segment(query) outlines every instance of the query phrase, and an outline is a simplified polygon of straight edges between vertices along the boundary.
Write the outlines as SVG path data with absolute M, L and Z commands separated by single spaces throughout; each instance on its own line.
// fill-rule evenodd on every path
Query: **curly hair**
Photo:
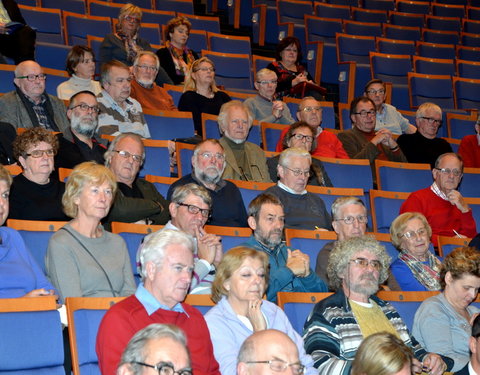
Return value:
M 127 3 L 120 9 L 118 18 L 118 22 L 116 26 L 116 30 L 119 31 L 121 30 L 121 25 L 126 16 L 137 16 L 140 20 L 141 21 L 143 13 L 142 12 L 141 8 L 133 4 L 129 3 Z M 137 26 L 136 30 L 137 32 L 140 27 L 140 23 L 138 23 Z
M 428 237 L 430 239 L 432 234 L 432 230 L 427 220 L 424 215 L 418 212 L 407 212 L 398 216 L 391 224 L 390 230 L 391 242 L 398 250 L 400 250 L 401 244 L 401 239 L 408 223 L 410 220 L 417 219 L 421 221 L 427 231 Z
M 388 277 L 389 268 L 391 259 L 382 245 L 372 236 L 364 235 L 365 236 L 355 237 L 341 241 L 337 241 L 334 248 L 330 254 L 327 269 L 327 273 L 330 287 L 334 290 L 338 290 L 342 288 L 343 277 L 347 269 L 347 267 L 354 255 L 365 250 L 376 256 L 382 267 L 381 268 L 379 278 L 379 284 L 385 282 Z
M 305 122 L 301 121 L 297 121 L 290 125 L 290 126 L 284 138 L 283 137 L 282 146 L 283 150 L 287 149 L 292 146 L 288 144 L 293 136 L 294 133 L 296 129 L 301 128 L 307 128 L 311 130 L 313 139 L 310 150 L 307 150 L 310 152 L 316 149 L 317 145 L 316 130 L 311 126 Z
M 445 277 L 448 271 L 453 279 L 457 280 L 461 278 L 465 275 L 472 275 L 480 279 L 480 253 L 476 248 L 465 246 L 454 249 L 450 254 L 448 254 L 445 258 L 442 264 L 440 272 L 440 283 L 443 290 L 446 286 Z
M 13 143 L 13 151 L 15 159 L 18 161 L 20 156 L 26 158 L 27 151 L 30 147 L 35 146 L 42 142 L 48 143 L 52 148 L 56 154 L 59 147 L 59 143 L 57 138 L 52 132 L 45 129 L 41 127 L 35 127 L 33 128 L 29 128 L 21 134 L 17 136 Z
M 165 35 L 167 40 L 170 40 L 170 33 L 173 33 L 174 29 L 179 26 L 183 25 L 187 27 L 188 32 L 189 34 L 192 26 L 191 23 L 187 18 L 182 16 L 179 16 L 172 19 L 167 23 L 165 31 Z

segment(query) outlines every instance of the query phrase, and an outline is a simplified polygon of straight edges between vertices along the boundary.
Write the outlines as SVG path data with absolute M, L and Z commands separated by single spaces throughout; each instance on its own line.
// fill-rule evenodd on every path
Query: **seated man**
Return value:
M 170 186 L 166 199 L 171 199 L 172 194 L 176 187 L 191 183 L 199 185 L 207 189 L 212 199 L 212 212 L 208 224 L 212 225 L 236 227 L 247 227 L 247 215 L 242 197 L 240 192 L 236 185 L 221 178 L 226 165 L 225 158 L 225 151 L 217 139 L 208 139 L 196 145 L 192 159 L 192 173 L 181 178 Z
M 338 138 L 342 143 L 350 158 L 357 159 L 369 159 L 373 172 L 375 159 L 403 162 L 407 161 L 394 138 L 391 131 L 385 128 L 381 129 L 376 133 L 374 129 L 376 124 L 376 111 L 374 102 L 370 99 L 366 97 L 357 97 L 350 103 L 350 118 L 352 122 L 352 128 L 339 133 Z
M 99 109 L 96 97 L 91 91 L 81 91 L 71 97 L 67 115 L 70 121 L 70 127 L 61 134 L 58 135 L 59 143 L 59 149 L 55 159 L 55 167 L 72 168 L 85 161 L 95 161 L 100 164 L 104 164 L 104 154 L 107 149 L 107 141 L 94 135 L 98 125 L 98 117 Z
M 282 204 L 276 196 L 266 193 L 257 196 L 250 204 L 248 212 L 249 214 L 248 222 L 253 231 L 253 235 L 243 245 L 268 254 L 270 267 L 268 288 L 266 293 L 268 301 L 277 302 L 277 292 L 281 291 L 290 292 L 323 292 L 327 291 L 327 287 L 323 280 L 314 273 L 310 267 L 310 259 L 308 255 L 303 253 L 299 250 L 295 250 L 286 246 L 282 239 L 285 217 Z
M 416 112 L 416 119 L 417 131 L 413 134 L 403 134 L 398 139 L 398 144 L 409 163 L 429 163 L 433 169 L 436 160 L 441 154 L 452 152 L 452 148 L 446 140 L 437 137 L 438 130 L 442 123 L 442 109 L 436 104 L 427 102 L 420 105 Z
M 159 86 L 155 83 L 155 79 L 160 68 L 160 63 L 157 55 L 150 51 L 140 51 L 135 58 L 132 71 L 134 80 L 133 78 L 131 85 L 131 97 L 137 100 L 141 105 L 143 110 L 177 110 L 172 98 L 165 89 Z
M 358 348 L 364 338 L 375 333 L 384 331 L 394 334 L 413 350 L 415 358 L 412 363 L 412 373 L 419 373 L 423 371 L 433 375 L 441 375 L 453 366 L 453 361 L 449 358 L 426 352 L 409 332 L 405 324 L 393 306 L 375 296 L 380 284 L 387 279 L 390 259 L 385 250 L 373 237 L 361 236 L 338 242 L 330 256 L 328 267 L 329 284 L 336 293 L 316 304 L 305 324 L 304 333 L 305 349 L 313 358 L 320 375 L 350 375 L 351 366 Z
M 298 107 L 297 116 L 298 121 L 302 121 L 313 127 L 316 131 L 316 136 L 317 146 L 312 152 L 312 156 L 322 156 L 324 157 L 350 159 L 348 155 L 344 149 L 342 143 L 340 142 L 335 134 L 327 130 L 323 130 L 321 126 L 322 120 L 322 109 L 319 101 L 312 97 L 306 97 L 301 100 Z M 283 151 L 283 140 L 289 128 L 285 128 L 282 132 L 276 147 L 276 151 L 279 152 Z
M 472 211 L 457 188 L 462 178 L 463 172 L 463 162 L 460 156 L 454 153 L 447 153 L 438 157 L 433 168 L 432 173 L 434 181 L 431 186 L 412 193 L 409 196 L 400 208 L 400 214 L 407 212 L 420 212 L 425 216 L 432 229 L 432 243 L 437 247 L 439 235 L 444 236 L 453 237 L 457 236 L 470 238 L 475 236 L 477 232 L 475 221 L 472 214 Z
M 320 228 L 327 230 L 331 230 L 331 220 L 324 203 L 320 197 L 312 193 L 306 191 L 306 187 L 310 173 L 311 159 L 309 152 L 298 148 L 289 148 L 281 153 L 277 169 L 279 180 L 275 186 L 269 188 L 264 192 L 277 196 L 282 203 L 285 211 L 285 226 L 288 228 L 313 230 Z
M 51 131 L 58 131 L 62 132 L 69 128 L 69 123 L 66 113 L 66 109 L 63 101 L 52 95 L 47 94 L 45 90 L 45 81 L 47 77 L 42 68 L 39 64 L 33 61 L 28 60 L 18 64 L 15 70 L 15 76 L 14 80 L 15 90 L 7 93 L 0 97 L 0 121 L 6 122 L 12 125 L 16 128 L 23 128 L 42 127 Z
M 222 177 L 225 179 L 231 179 L 247 181 L 266 182 L 271 182 L 265 158 L 264 151 L 257 145 L 247 141 L 248 134 L 253 121 L 251 114 L 245 104 L 237 100 L 233 100 L 222 105 L 218 118 L 218 123 L 222 136 L 219 141 L 224 149 L 225 153 L 226 166 Z
M 144 148 L 142 141 L 139 135 L 132 133 L 125 133 L 116 137 L 110 145 L 105 155 L 105 165 L 113 172 L 117 179 L 118 189 L 112 207 L 106 220 L 108 222 L 116 221 L 125 222 L 140 222 L 146 224 L 156 224 L 163 225 L 169 220 L 168 203 L 164 198 L 157 190 L 153 184 L 137 176 L 145 157 Z
M 182 303 L 188 292 L 192 277 L 193 261 L 193 242 L 192 237 L 181 231 L 169 230 L 163 230 L 154 233 L 145 243 L 140 254 L 142 277 L 143 283 L 140 283 L 135 294 L 119 302 L 110 308 L 102 319 L 97 336 L 96 349 L 101 373 L 105 375 L 114 373 L 121 360 L 121 355 L 128 343 L 135 333 L 153 323 L 174 324 L 185 332 L 187 340 L 187 346 L 191 356 L 191 363 L 193 371 L 196 375 L 219 375 L 219 367 L 213 355 L 213 349 L 207 325 L 200 311 L 190 305 Z
M 101 112 L 98 119 L 99 123 L 98 134 L 117 135 L 128 132 L 139 134 L 142 138 L 150 138 L 150 134 L 148 126 L 144 117 L 142 108 L 139 102 L 130 96 L 132 79 L 130 73 L 130 69 L 124 64 L 116 60 L 111 61 L 103 64 L 101 68 L 101 79 L 102 91 L 98 96 L 98 101 Z
M 480 316 L 477 315 L 472 324 L 471 331 L 471 335 L 469 339 L 470 359 L 466 366 L 459 371 L 454 373 L 454 375 L 475 375 L 480 374 L 480 346 L 479 342 L 480 334 Z
M 277 74 L 271 70 L 265 68 L 258 71 L 256 75 L 256 79 L 254 85 L 258 93 L 255 97 L 248 98 L 244 102 L 252 114 L 254 120 L 271 123 L 290 124 L 294 122 L 288 107 L 284 102 L 274 99 L 277 85 Z
M 121 360 L 116 373 L 118 375 L 140 375 L 144 374 L 147 368 L 155 368 L 155 366 L 160 366 L 156 370 L 162 374 L 169 374 L 171 370 L 181 375 L 191 375 L 192 371 L 190 363 L 190 357 L 187 347 L 185 333 L 175 325 L 154 323 L 139 331 L 132 337 L 122 355 Z
M 376 113 L 376 123 L 375 130 L 377 131 L 383 128 L 390 130 L 394 134 L 400 135 L 401 134 L 412 134 L 416 132 L 417 128 L 411 124 L 409 122 L 395 107 L 389 104 L 385 103 L 386 97 L 386 91 L 384 82 L 379 79 L 373 79 L 366 84 L 364 90 L 364 95 L 369 98 L 375 103 Z

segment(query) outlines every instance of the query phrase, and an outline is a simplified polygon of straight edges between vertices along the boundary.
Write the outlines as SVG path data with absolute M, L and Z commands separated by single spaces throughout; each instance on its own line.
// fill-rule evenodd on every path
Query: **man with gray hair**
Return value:
M 417 131 L 412 134 L 404 134 L 399 137 L 397 142 L 404 155 L 410 163 L 429 163 L 433 169 L 436 160 L 439 156 L 445 153 L 452 152 L 452 148 L 446 140 L 437 137 L 438 130 L 442 124 L 442 109 L 434 103 L 427 102 L 420 105 L 416 112 L 416 119 Z
M 144 50 L 137 53 L 132 70 L 134 79 L 132 80 L 131 89 L 131 97 L 137 100 L 141 105 L 143 110 L 177 110 L 172 98 L 164 88 L 156 84 L 155 81 L 157 73 L 162 72 L 167 75 L 161 66 L 157 55 L 153 52 Z
M 135 333 L 153 323 L 166 323 L 176 325 L 185 332 L 187 339 L 187 344 L 191 357 L 193 372 L 197 375 L 219 375 L 219 367 L 213 355 L 213 350 L 207 325 L 200 311 L 193 307 L 182 302 L 185 298 L 188 292 L 192 278 L 194 241 L 191 236 L 181 231 L 165 229 L 154 233 L 146 240 L 140 252 L 140 264 L 143 282 L 139 284 L 135 294 L 112 306 L 103 318 L 98 331 L 96 347 L 101 373 L 105 375 L 114 374 L 120 362 L 121 356 L 129 341 Z
M 275 186 L 269 188 L 265 192 L 277 196 L 284 206 L 285 216 L 285 228 L 306 229 L 312 230 L 317 229 L 331 230 L 331 221 L 323 200 L 318 196 L 312 193 L 306 191 L 306 187 L 310 173 L 311 160 L 311 156 L 308 151 L 298 148 L 288 148 L 281 153 L 277 170 L 279 180 Z
M 305 324 L 304 333 L 305 349 L 313 358 L 320 375 L 345 375 L 350 374 L 352 363 L 359 346 L 364 338 L 377 332 L 386 331 L 396 335 L 414 352 L 415 358 L 412 362 L 412 373 L 419 373 L 425 371 L 432 375 L 440 375 L 453 367 L 453 361 L 449 358 L 426 352 L 409 332 L 407 327 L 393 306 L 375 296 L 380 284 L 388 278 L 390 259 L 385 249 L 371 236 L 360 236 L 337 242 L 330 256 L 327 270 L 330 285 L 336 293 L 316 304 Z
M 258 71 L 256 75 L 254 84 L 255 88 L 258 92 L 256 96 L 246 99 L 244 103 L 249 109 L 254 119 L 263 122 L 286 124 L 290 124 L 294 122 L 289 109 L 285 103 L 279 100 L 275 100 L 275 94 L 277 86 L 277 74 L 272 70 L 264 68 Z
M 231 179 L 247 181 L 266 182 L 271 182 L 266 162 L 264 151 L 257 145 L 247 141 L 248 134 L 253 121 L 252 116 L 247 106 L 243 103 L 237 100 L 233 100 L 222 105 L 217 119 L 222 136 L 219 141 L 224 148 L 225 154 L 226 166 L 223 175 L 223 179 Z
M 190 359 L 186 343 L 186 339 L 182 330 L 175 325 L 167 324 L 160 324 L 156 323 L 150 325 L 136 333 L 129 342 L 123 354 L 116 375 L 142 375 L 147 368 L 152 368 L 161 374 L 166 375 L 192 375 L 192 370 L 190 366 Z
M 129 67 L 115 59 L 103 64 L 101 68 L 101 78 L 102 92 L 97 96 L 99 105 L 101 112 L 99 116 L 99 125 L 98 134 L 117 135 L 123 133 L 130 132 L 138 134 L 144 138 L 150 138 L 150 132 L 143 113 L 142 107 L 139 102 L 130 96 L 132 79 Z
M 212 199 L 212 210 L 208 223 L 210 225 L 237 227 L 243 227 L 247 226 L 247 216 L 243 200 L 239 190 L 235 184 L 222 178 L 223 173 L 226 165 L 225 158 L 225 151 L 217 139 L 207 139 L 196 145 L 191 161 L 192 163 L 192 173 L 184 176 L 170 186 L 166 199 L 171 199 L 172 194 L 176 187 L 191 183 L 197 184 L 206 188 Z

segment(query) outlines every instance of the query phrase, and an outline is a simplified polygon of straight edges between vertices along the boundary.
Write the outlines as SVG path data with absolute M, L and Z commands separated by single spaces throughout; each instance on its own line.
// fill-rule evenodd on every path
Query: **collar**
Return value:
M 224 179 L 220 179 L 216 185 L 215 184 L 215 188 L 213 191 L 217 192 L 218 191 L 222 189 L 222 188 L 226 186 L 226 182 Z M 195 174 L 195 171 L 194 168 L 191 174 L 192 179 L 200 185 L 204 187 L 208 190 L 212 190 L 208 188 L 207 188 L 203 182 L 197 178 Z
M 143 283 L 140 283 L 135 293 L 135 296 L 143 306 L 147 312 L 149 316 L 156 312 L 159 309 L 177 312 L 184 313 L 189 317 L 183 307 L 181 303 L 177 303 L 173 308 L 169 308 L 169 307 L 162 304 L 145 288 Z
M 257 96 L 265 101 L 270 102 L 268 103 L 272 103 L 274 99 L 275 98 L 269 99 L 263 96 L 258 93 L 257 92 Z
M 436 195 L 444 200 L 449 201 L 449 200 L 445 193 L 442 192 L 436 184 L 434 181 L 430 188 L 433 192 Z
M 108 92 L 103 89 L 99 97 L 103 99 L 105 107 L 109 107 L 119 112 L 124 114 L 124 113 L 128 112 L 133 105 L 133 103 L 130 99 L 130 97 L 125 100 L 126 106 L 125 110 L 110 96 Z
M 307 190 L 303 190 L 301 193 L 295 192 L 295 191 L 284 184 L 282 182 L 278 181 L 277 183 L 278 187 L 287 192 L 296 195 L 303 195 L 307 194 Z

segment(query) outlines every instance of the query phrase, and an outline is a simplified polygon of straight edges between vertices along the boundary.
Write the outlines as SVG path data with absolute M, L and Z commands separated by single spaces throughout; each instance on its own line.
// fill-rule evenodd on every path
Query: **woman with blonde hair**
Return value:
M 181 111 L 192 112 L 196 132 L 201 136 L 202 132 L 201 114 L 206 113 L 215 115 L 219 114 L 221 106 L 225 103 L 231 101 L 229 95 L 219 90 L 215 83 L 215 68 L 213 62 L 205 56 L 195 61 L 194 61 L 189 70 L 185 79 L 184 92 L 180 98 L 178 108 Z

